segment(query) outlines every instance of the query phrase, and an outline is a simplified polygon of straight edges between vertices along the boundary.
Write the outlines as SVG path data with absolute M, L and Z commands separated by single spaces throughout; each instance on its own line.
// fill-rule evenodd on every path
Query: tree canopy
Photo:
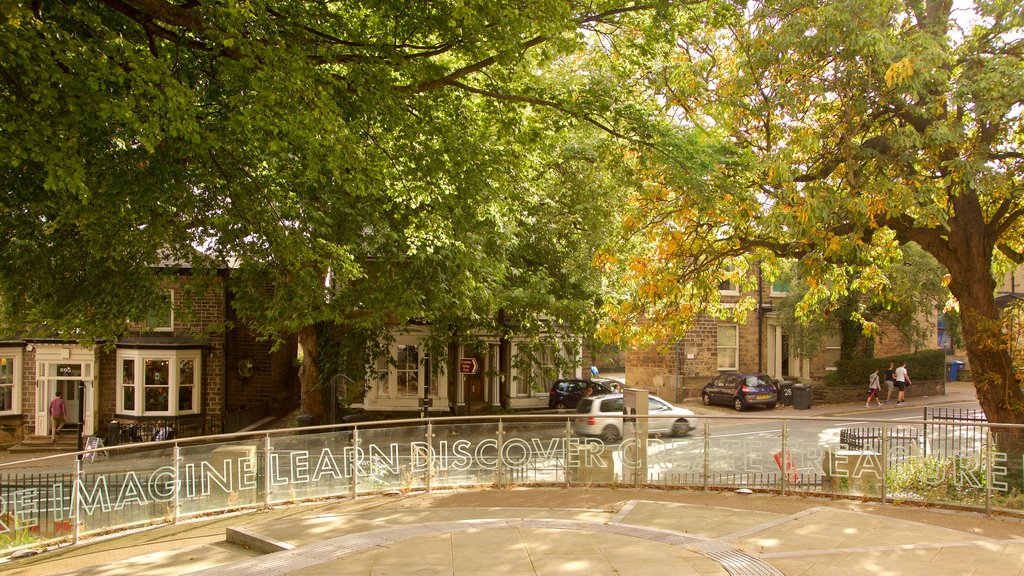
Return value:
M 637 199 L 635 255 L 616 261 L 629 289 L 612 312 L 608 333 L 634 327 L 639 315 L 680 325 L 711 300 L 723 270 L 740 270 L 757 258 L 771 268 L 776 257 L 798 258 L 809 286 L 803 307 L 824 312 L 839 306 L 850 290 L 887 292 L 893 287 L 887 270 L 900 261 L 899 245 L 915 242 L 949 271 L 948 286 L 959 305 L 967 348 L 982 406 L 993 422 L 1024 422 L 1024 402 L 999 330 L 993 274 L 1001 259 L 1022 262 L 1022 136 L 1020 112 L 1024 90 L 1024 17 L 1017 2 L 996 0 L 954 10 L 952 1 L 785 0 L 738 5 L 729 24 L 680 39 L 680 50 L 661 66 L 666 102 L 689 127 L 698 127 L 731 146 L 730 161 L 707 167 L 695 180 L 692 167 L 678 165 L 673 158 L 651 154 L 644 158 L 647 186 Z
M 113 337 L 159 302 L 159 263 L 188 262 L 197 276 L 226 260 L 241 263 L 233 280 L 239 312 L 264 334 L 304 330 L 312 353 L 311 325 L 345 321 L 365 331 L 415 319 L 456 331 L 496 325 L 499 310 L 517 319 L 523 332 L 554 324 L 584 332 L 593 324 L 601 276 L 590 264 L 632 179 L 628 151 L 654 139 L 667 123 L 648 85 L 644 63 L 652 55 L 669 53 L 676 37 L 702 19 L 703 3 L 533 0 L 513 3 L 362 0 L 347 2 L 268 0 L 228 3 L 115 0 L 81 3 L 38 0 L 0 6 L 0 183 L 4 188 L 0 275 L 0 316 L 9 333 L 60 335 L 84 340 Z
M 141 0 L 86 3 L 41 2 L 7 4 L 0 15 L 0 172 L 5 190 L 1 289 L 7 325 L 83 336 L 110 336 L 154 303 L 152 268 L 163 257 L 205 266 L 198 252 L 254 265 L 240 280 L 272 281 L 277 289 L 269 300 L 254 289 L 237 300 L 269 331 L 334 319 L 422 318 L 428 321 L 455 314 L 482 321 L 501 307 L 524 317 L 540 314 L 569 322 L 583 317 L 600 284 L 590 266 L 591 253 L 602 242 L 624 172 L 620 148 L 647 139 L 660 121 L 634 67 L 641 55 L 675 36 L 657 30 L 688 19 L 669 2 L 638 5 L 622 1 L 490 3 L 256 1 L 239 4 L 180 3 Z

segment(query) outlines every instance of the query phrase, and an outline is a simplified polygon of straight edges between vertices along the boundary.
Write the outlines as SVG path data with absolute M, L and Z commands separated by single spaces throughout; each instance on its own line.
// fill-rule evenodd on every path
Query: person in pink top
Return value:
M 51 444 L 55 442 L 56 435 L 65 423 L 66 417 L 66 405 L 62 396 L 62 392 L 58 390 L 49 405 L 49 414 L 52 420 Z

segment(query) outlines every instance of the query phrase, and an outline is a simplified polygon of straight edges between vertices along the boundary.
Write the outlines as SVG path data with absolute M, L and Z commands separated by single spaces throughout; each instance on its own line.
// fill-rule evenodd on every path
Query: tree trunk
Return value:
M 999 310 L 995 301 L 995 281 L 992 277 L 990 262 L 982 258 L 975 259 L 965 258 L 956 264 L 956 273 L 951 269 L 950 291 L 959 303 L 964 335 L 971 371 L 979 402 L 990 423 L 1011 424 L 1024 424 L 1024 395 L 1014 372 L 1006 334 L 1003 333 Z M 1007 482 L 1014 487 L 1024 487 L 1024 434 L 1022 429 L 994 426 L 992 430 L 997 450 L 1006 455 Z
M 299 369 L 300 391 L 300 411 L 302 415 L 312 416 L 311 424 L 315 425 L 322 422 L 324 414 L 324 408 L 320 388 L 320 375 L 317 363 L 318 345 L 316 326 L 308 326 L 301 329 L 298 334 L 298 341 L 302 356 L 302 363 Z

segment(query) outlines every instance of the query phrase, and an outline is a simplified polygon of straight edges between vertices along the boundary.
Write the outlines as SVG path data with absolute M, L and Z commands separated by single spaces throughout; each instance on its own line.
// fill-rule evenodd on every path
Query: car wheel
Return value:
M 672 427 L 672 435 L 675 437 L 681 437 L 688 436 L 691 429 L 689 423 L 685 420 L 677 420 Z
M 744 405 L 742 400 L 740 397 L 736 397 L 733 404 L 734 408 L 738 411 L 742 411 L 744 409 Z
M 706 406 L 710 406 L 711 404 L 711 398 L 709 393 L 705 391 L 702 395 L 702 400 L 704 405 Z
M 560 410 L 562 410 L 566 408 L 565 402 L 559 401 L 555 403 L 555 409 Z
M 613 425 L 610 424 L 605 426 L 601 433 L 600 437 L 604 442 L 608 443 L 617 442 L 620 438 L 620 433 L 618 429 Z

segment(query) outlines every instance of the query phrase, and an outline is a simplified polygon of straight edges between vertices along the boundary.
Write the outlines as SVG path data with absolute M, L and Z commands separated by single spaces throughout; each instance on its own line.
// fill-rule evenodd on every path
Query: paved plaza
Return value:
M 225 576 L 352 574 L 357 575 L 653 575 L 829 575 L 1024 576 L 1024 522 L 1022 518 L 894 504 L 812 497 L 677 490 L 576 487 L 495 489 L 398 493 L 278 507 L 87 539 L 78 545 L 55 546 L 35 556 L 0 563 L 5 576 L 52 576 L 63 574 L 106 576 L 199 574 Z M 970 386 L 956 382 L 942 398 L 914 398 L 908 404 L 934 405 L 968 401 L 974 397 Z M 835 405 L 779 414 L 793 416 L 870 414 L 877 409 Z
M 53 576 L 59 574 L 105 576 L 198 574 L 220 576 L 353 574 L 358 575 L 632 575 L 671 574 L 679 575 L 778 574 L 807 576 L 845 574 L 954 576 L 1024 575 L 1024 524 L 1019 519 L 864 502 L 760 494 L 712 493 L 689 491 L 527 488 L 386 495 L 278 508 L 140 531 L 59 548 L 0 566 L 10 576 Z

